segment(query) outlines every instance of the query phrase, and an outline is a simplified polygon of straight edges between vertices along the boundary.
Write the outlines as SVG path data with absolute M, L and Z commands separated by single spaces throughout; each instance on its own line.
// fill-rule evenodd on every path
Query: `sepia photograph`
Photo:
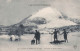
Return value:
M 0 0 L 0 51 L 80 51 L 80 0 Z

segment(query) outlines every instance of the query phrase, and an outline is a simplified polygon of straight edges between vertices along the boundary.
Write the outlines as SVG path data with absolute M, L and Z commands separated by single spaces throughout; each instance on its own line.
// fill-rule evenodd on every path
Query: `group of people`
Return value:
M 67 36 L 68 32 L 67 33 L 66 29 L 63 29 L 63 32 L 60 34 L 60 32 L 59 31 L 55 29 L 54 33 L 53 31 L 54 37 L 54 41 L 57 41 L 58 39 L 57 35 L 58 33 L 61 35 L 62 33 L 64 37 L 64 41 L 67 42 L 68 42 Z
M 56 28 L 52 34 L 53 36 L 54 34 L 54 41 L 58 41 L 58 37 L 57 36 L 58 32 L 61 36 L 62 33 L 63 35 L 65 43 L 66 42 L 68 42 L 67 36 L 68 32 L 67 33 L 66 29 L 63 29 L 63 32 L 60 34 L 60 33 Z M 40 32 L 36 30 L 35 31 L 35 37 L 34 35 L 36 43 L 36 44 L 40 44 Z

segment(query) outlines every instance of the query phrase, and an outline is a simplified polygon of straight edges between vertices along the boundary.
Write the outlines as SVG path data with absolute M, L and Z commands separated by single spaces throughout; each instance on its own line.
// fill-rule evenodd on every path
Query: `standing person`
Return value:
M 54 37 L 54 41 L 58 40 L 57 37 L 58 31 L 55 29 L 54 33 L 53 31 Z
M 36 30 L 35 29 L 36 33 L 35 34 L 36 44 L 40 44 L 40 32 Z
M 63 33 L 61 34 L 64 34 L 64 38 L 65 42 L 67 41 L 68 42 L 67 36 L 68 32 L 66 32 L 66 29 L 63 29 Z

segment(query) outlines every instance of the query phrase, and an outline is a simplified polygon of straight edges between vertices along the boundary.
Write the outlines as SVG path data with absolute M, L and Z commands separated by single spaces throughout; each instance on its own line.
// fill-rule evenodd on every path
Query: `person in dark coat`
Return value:
M 54 41 L 58 40 L 57 37 L 58 31 L 55 29 L 54 33 L 53 31 L 54 37 Z
M 36 44 L 40 44 L 40 32 L 36 30 L 34 31 L 36 31 L 35 34 Z
M 63 29 L 63 33 L 61 34 L 64 34 L 64 38 L 65 42 L 67 41 L 68 42 L 67 36 L 68 32 L 67 33 L 66 29 Z

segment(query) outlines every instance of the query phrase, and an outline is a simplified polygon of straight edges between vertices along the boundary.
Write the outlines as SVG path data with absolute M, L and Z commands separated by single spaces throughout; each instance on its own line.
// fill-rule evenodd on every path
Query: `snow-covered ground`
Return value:
M 18 42 L 12 41 L 13 42 L 9 41 L 9 36 L 5 35 L 1 35 L 0 38 L 0 51 L 80 51 L 79 47 L 80 49 L 80 32 L 75 32 L 73 33 L 69 33 L 68 36 L 68 43 L 63 42 L 62 44 L 50 44 L 49 41 L 50 43 L 53 39 L 51 41 L 51 35 L 49 34 L 41 34 L 41 44 L 37 45 L 33 44 L 35 45 L 31 45 L 31 40 L 33 39 L 34 35 L 30 34 L 24 35 L 20 38 L 22 38 L 21 41 L 16 41 Z M 61 35 L 57 36 L 60 37 L 57 39 L 62 40 L 63 39 L 63 35 Z M 14 37 L 14 36 L 13 35 L 13 37 Z M 53 36 L 52 35 L 52 37 L 53 37 Z

